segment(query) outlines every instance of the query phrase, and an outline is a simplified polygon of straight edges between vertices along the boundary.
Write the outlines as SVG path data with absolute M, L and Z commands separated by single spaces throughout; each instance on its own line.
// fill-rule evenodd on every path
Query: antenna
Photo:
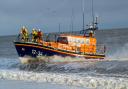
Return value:
M 60 29 L 61 31 L 60 26 L 60 22 L 59 25 L 59 35 L 60 33 Z
M 82 0 L 82 4 L 83 12 L 83 32 L 85 30 L 84 23 L 84 0 Z
M 94 23 L 95 25 L 94 19 L 95 21 L 94 12 L 94 7 L 93 2 L 95 1 L 92 0 L 92 22 L 93 20 L 92 25 L 94 29 Z
M 71 22 L 71 31 L 73 34 L 74 27 L 73 29 L 74 23 L 73 24 L 74 13 L 73 9 L 72 7 L 72 11 Z

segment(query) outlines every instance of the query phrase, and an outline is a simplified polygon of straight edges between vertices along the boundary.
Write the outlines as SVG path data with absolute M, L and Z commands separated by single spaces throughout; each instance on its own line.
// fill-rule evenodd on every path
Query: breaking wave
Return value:
M 65 73 L 61 74 L 63 73 L 46 73 L 48 72 L 40 73 L 32 72 L 20 71 L 16 70 L 18 71 L 8 70 L 0 70 L 0 78 L 3 79 L 20 80 L 28 81 L 41 82 L 47 82 L 61 84 L 65 84 L 69 85 L 80 86 L 90 88 L 107 89 L 127 89 L 128 85 L 127 83 L 128 81 L 126 78 L 122 78 L 108 77 L 103 76 L 98 77 L 98 76 L 93 77 L 88 75 L 84 76 L 78 74 L 68 73 L 70 74 Z

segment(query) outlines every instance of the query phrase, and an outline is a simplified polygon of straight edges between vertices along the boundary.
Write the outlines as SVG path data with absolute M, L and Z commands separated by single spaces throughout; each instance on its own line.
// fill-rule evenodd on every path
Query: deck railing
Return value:
M 104 44 L 98 44 L 96 49 L 96 53 L 99 54 L 105 54 L 106 48 Z

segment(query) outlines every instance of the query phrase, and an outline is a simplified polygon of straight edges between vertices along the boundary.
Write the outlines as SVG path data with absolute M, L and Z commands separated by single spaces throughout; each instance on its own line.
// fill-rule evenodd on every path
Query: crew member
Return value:
M 33 29 L 32 32 L 32 42 L 37 42 L 38 34 L 36 29 Z
M 39 28 L 38 33 L 38 42 L 41 43 L 42 43 L 43 39 L 42 38 L 43 34 L 41 30 Z
M 93 31 L 90 31 L 89 33 L 89 37 L 93 37 L 93 33 L 94 35 Z
M 29 41 L 29 33 L 27 28 L 25 28 L 25 41 Z
M 28 31 L 26 27 L 24 25 L 21 29 L 20 33 L 21 35 L 21 40 L 24 41 L 28 41 L 29 37 Z

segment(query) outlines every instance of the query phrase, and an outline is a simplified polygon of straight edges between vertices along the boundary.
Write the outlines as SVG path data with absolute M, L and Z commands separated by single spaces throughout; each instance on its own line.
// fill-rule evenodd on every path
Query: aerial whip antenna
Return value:
M 71 31 L 73 34 L 74 26 L 73 20 L 74 16 L 74 12 L 72 7 L 72 11 L 71 22 Z
M 82 0 L 82 4 L 83 12 L 83 32 L 85 30 L 84 23 L 84 0 Z
M 94 9 L 93 0 L 92 1 L 92 22 L 93 20 L 92 25 L 94 29 L 94 23 L 95 25 L 94 19 L 95 21 L 94 13 Z
M 60 22 L 59 25 L 59 35 L 60 33 L 60 29 L 61 31 L 60 26 Z

